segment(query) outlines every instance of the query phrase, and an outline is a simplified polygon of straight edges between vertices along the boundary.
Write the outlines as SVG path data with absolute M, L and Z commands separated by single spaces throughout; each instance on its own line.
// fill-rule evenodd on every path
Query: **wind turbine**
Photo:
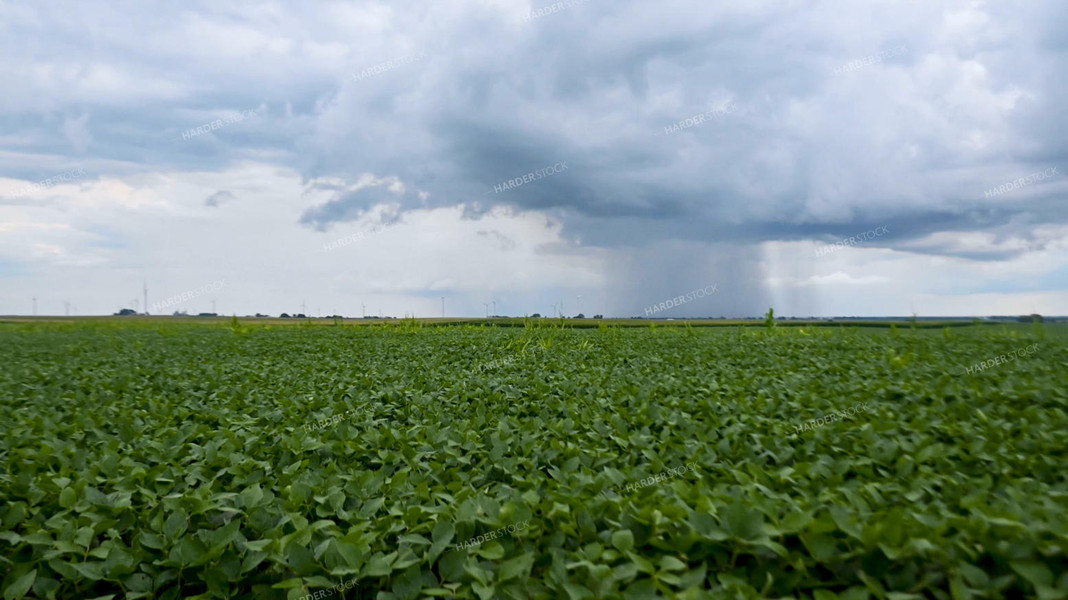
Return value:
M 492 301 L 493 307 L 493 313 L 495 317 L 497 314 L 496 303 L 498 303 L 494 300 Z
M 483 303 L 486 308 L 486 316 L 488 319 L 489 315 L 489 303 Z

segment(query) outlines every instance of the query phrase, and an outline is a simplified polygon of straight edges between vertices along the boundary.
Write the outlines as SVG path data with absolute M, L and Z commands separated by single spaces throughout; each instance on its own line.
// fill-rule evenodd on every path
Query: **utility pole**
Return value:
M 306 316 L 306 312 L 305 303 L 302 299 L 302 307 L 301 314 Z

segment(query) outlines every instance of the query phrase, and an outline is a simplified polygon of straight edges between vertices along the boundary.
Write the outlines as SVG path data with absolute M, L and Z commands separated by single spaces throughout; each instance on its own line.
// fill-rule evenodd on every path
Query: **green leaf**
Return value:
M 362 506 L 358 513 L 360 518 L 367 519 L 371 518 L 384 504 L 384 498 L 380 497 L 368 501 Z
M 674 557 L 670 556 L 663 556 L 660 561 L 660 568 L 666 571 L 681 571 L 687 568 L 686 564 Z
M 338 541 L 334 541 L 336 551 L 349 567 L 358 567 L 363 561 L 361 553 L 356 545 Z
M 492 560 L 496 560 L 502 558 L 505 554 L 504 548 L 500 543 L 494 540 L 479 545 L 476 553 L 485 558 Z
M 195 536 L 187 536 L 180 539 L 171 550 L 169 554 L 169 559 L 175 564 L 182 567 L 189 567 L 201 564 L 209 559 L 208 550 L 206 546 L 200 539 Z
M 73 488 L 66 487 L 60 492 L 59 499 L 59 505 L 63 508 L 70 508 L 76 503 L 77 497 Z
M 305 585 L 305 580 L 296 576 L 295 578 L 289 578 L 276 583 L 270 587 L 276 589 L 304 589 Z
M 517 557 L 508 560 L 501 564 L 497 579 L 500 581 L 506 581 L 516 578 L 526 578 L 529 574 L 534 562 L 534 555 L 530 553 L 526 553 Z
M 435 560 L 440 554 L 450 543 L 453 539 L 455 534 L 455 528 L 453 524 L 447 521 L 439 520 L 435 525 L 431 533 L 432 545 L 428 552 L 428 555 L 431 561 Z
M 495 587 L 491 585 L 484 585 L 477 582 L 472 582 L 472 590 L 483 600 L 489 600 L 494 597 L 495 591 Z
M 153 591 L 153 583 L 151 577 L 143 573 L 136 573 L 127 578 L 125 584 L 128 589 L 135 592 L 147 593 Z
M 622 552 L 627 552 L 634 548 L 634 538 L 633 533 L 629 530 L 621 530 L 614 532 L 611 536 L 611 542 L 614 547 Z
M 1052 573 L 1047 566 L 1042 563 L 1035 561 L 1013 561 L 1009 564 L 1015 572 L 1036 587 L 1040 586 L 1051 587 L 1053 582 L 1053 577 Z
M 658 597 L 654 581 L 650 579 L 643 579 L 643 580 L 635 582 L 628 586 L 624 595 L 625 600 L 654 600 Z
M 372 556 L 364 567 L 362 575 L 369 577 L 380 577 L 389 575 L 392 571 L 392 563 L 380 552 Z
M 594 594 L 586 588 L 577 584 L 566 582 L 563 584 L 570 600 L 580 600 L 584 598 L 593 598 Z
M 93 562 L 91 563 L 70 563 L 69 566 L 86 578 L 93 581 L 103 579 L 104 575 L 103 564 L 98 562 Z
M 168 517 L 164 525 L 164 532 L 169 540 L 175 541 L 184 534 L 188 527 L 189 521 L 187 513 L 183 509 L 179 508 Z
M 240 494 L 242 502 L 245 507 L 255 507 L 259 505 L 264 495 L 262 490 L 258 484 L 255 484 L 244 489 Z
M 396 578 L 392 591 L 398 600 L 413 600 L 418 597 L 419 593 L 422 588 L 422 574 L 418 565 L 413 565 Z
M 32 570 L 16 579 L 13 583 L 6 587 L 3 592 L 4 600 L 18 600 L 24 597 L 32 586 L 36 578 L 37 570 Z
M 844 510 L 841 506 L 835 505 L 830 508 L 830 513 L 834 522 L 840 529 L 858 540 L 862 540 L 861 531 L 854 523 L 852 518 L 849 513 Z
M 751 509 L 742 502 L 733 502 L 724 512 L 723 527 L 730 533 L 741 540 L 755 540 L 763 534 L 763 517 L 759 512 Z

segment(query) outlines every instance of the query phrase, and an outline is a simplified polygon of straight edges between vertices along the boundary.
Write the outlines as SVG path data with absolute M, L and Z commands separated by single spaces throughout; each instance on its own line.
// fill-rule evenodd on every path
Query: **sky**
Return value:
M 1068 4 L 1051 0 L 643 1 L 451 0 L 447 2 L 180 2 L 0 0 L 0 314 L 110 314 L 127 307 L 152 314 L 174 313 L 442 316 L 541 315 L 700 317 L 819 316 L 1068 314 L 1068 38 Z

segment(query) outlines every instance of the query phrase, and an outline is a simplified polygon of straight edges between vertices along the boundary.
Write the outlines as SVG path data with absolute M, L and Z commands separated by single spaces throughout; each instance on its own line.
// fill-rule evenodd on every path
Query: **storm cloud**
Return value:
M 59 299 L 64 265 L 89 260 L 112 288 L 147 278 L 196 286 L 201 275 L 174 256 L 137 249 L 151 242 L 134 223 L 166 220 L 172 248 L 196 248 L 205 223 L 219 230 L 226 267 L 245 272 L 261 262 L 329 304 L 360 296 L 435 315 L 439 294 L 453 296 L 456 313 L 479 314 L 488 297 L 504 296 L 510 313 L 549 312 L 549 304 L 581 293 L 584 312 L 622 316 L 715 282 L 718 293 L 658 316 L 755 316 L 774 304 L 779 314 L 904 314 L 916 302 L 958 314 L 984 311 L 982 294 L 1001 294 L 1016 313 L 1037 311 L 1065 297 L 1066 168 L 1065 34 L 1068 6 L 1050 1 L 1030 3 L 874 1 L 850 5 L 827 1 L 713 3 L 675 0 L 651 3 L 590 1 L 529 19 L 540 3 L 460 2 L 443 4 L 352 2 L 150 6 L 134 3 L 0 4 L 0 74 L 9 90 L 0 100 L 0 197 L 78 165 L 91 177 L 0 206 L 0 261 L 16 265 L 0 298 L 0 312 L 19 312 L 32 287 Z M 272 258 L 247 228 L 269 226 L 276 243 L 310 248 L 336 237 L 332 230 L 400 222 L 404 225 L 359 246 L 361 261 L 396 260 L 405 277 L 375 275 L 338 250 L 320 272 L 308 268 L 302 251 Z M 271 287 L 278 304 L 260 307 L 263 284 L 230 285 L 238 311 L 279 310 L 302 300 L 297 293 Z M 885 225 L 889 233 L 826 257 L 815 248 Z M 430 248 L 470 250 L 470 260 L 439 263 Z M 581 277 L 561 267 L 577 258 L 598 277 Z M 561 162 L 567 170 L 500 187 Z M 82 303 L 114 310 L 103 288 Z M 214 122 L 227 123 L 185 140 L 181 132 Z M 103 231 L 99 219 L 131 223 Z M 390 235 L 410 240 L 406 248 L 392 248 Z M 518 230 L 502 233 L 499 222 L 512 219 Z M 1051 176 L 1014 186 L 1038 171 Z M 476 270 L 496 273 L 486 284 Z

